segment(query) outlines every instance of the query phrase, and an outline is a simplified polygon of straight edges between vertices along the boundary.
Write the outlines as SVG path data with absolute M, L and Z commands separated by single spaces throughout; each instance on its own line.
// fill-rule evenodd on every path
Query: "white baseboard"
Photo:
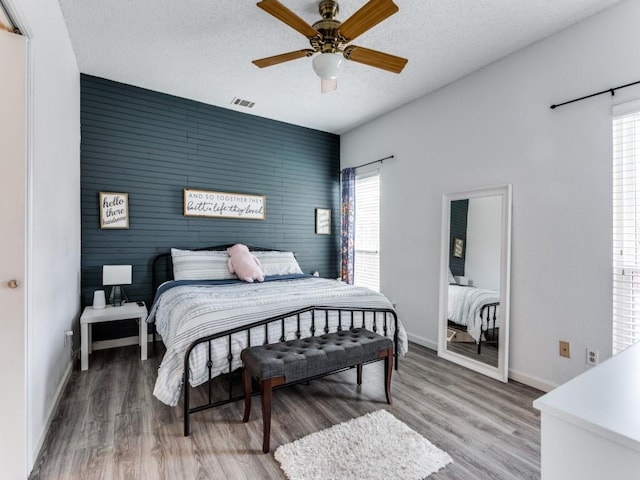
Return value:
M 408 340 L 412 342 L 430 349 L 437 351 L 438 345 L 437 343 L 423 337 L 408 333 L 407 334 Z
M 510 379 L 540 390 L 544 392 L 548 392 L 559 386 L 547 381 L 514 369 L 509 369 L 508 377 Z M 438 343 L 414 334 L 407 333 L 408 340 L 412 342 L 430 349 L 437 351 L 438 347 Z
M 513 369 L 509 369 L 509 379 L 519 382 L 531 387 L 535 388 L 544 392 L 548 392 L 556 388 L 558 385 L 539 378 Z
M 50 405 L 46 415 L 46 421 L 38 439 L 31 453 L 29 471 L 33 470 L 34 467 L 45 441 L 47 435 L 50 429 L 54 417 L 57 411 L 66 387 L 70 379 L 73 370 L 74 360 L 72 359 L 67 366 L 67 367 L 61 381 L 58 386 L 54 395 L 54 400 Z
M 540 390 L 547 393 L 557 387 L 557 385 L 513 369 L 509 369 L 509 379 L 516 381 Z M 117 339 L 98 341 L 93 342 L 92 350 L 99 350 L 134 345 L 138 345 L 138 336 L 131 336 Z M 408 340 L 419 345 L 423 346 L 432 350 L 437 351 L 438 346 L 436 342 L 417 335 L 408 333 L 407 336 Z M 152 334 L 148 334 L 148 342 L 153 342 Z M 160 334 L 157 335 L 158 340 L 161 340 Z
M 138 345 L 138 338 L 137 334 L 136 336 L 125 337 L 116 339 L 109 340 L 95 341 L 92 344 L 92 350 L 100 350 L 119 347 L 134 345 Z M 153 335 L 148 333 L 148 342 L 153 342 Z M 156 334 L 156 337 L 159 341 L 161 338 L 159 334 Z

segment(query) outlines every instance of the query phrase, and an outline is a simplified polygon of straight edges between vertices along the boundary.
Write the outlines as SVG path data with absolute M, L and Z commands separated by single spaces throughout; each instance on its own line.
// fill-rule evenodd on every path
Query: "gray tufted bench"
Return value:
M 295 383 L 319 377 L 357 365 L 357 384 L 362 385 L 362 365 L 365 363 L 385 359 L 385 391 L 387 402 L 392 403 L 390 390 L 393 360 L 393 343 L 391 339 L 362 328 L 354 328 L 324 335 L 247 348 L 242 351 L 241 356 L 244 365 L 243 376 L 245 407 L 243 422 L 249 421 L 251 405 L 251 379 L 256 378 L 259 383 L 262 400 L 263 426 L 263 453 L 269 452 L 272 389 L 279 385 Z

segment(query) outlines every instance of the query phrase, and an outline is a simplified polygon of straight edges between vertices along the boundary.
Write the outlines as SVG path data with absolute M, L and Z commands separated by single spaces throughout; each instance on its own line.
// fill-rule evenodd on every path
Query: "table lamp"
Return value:
M 108 286 L 112 286 L 109 301 L 113 307 L 117 307 L 128 301 L 122 285 L 128 285 L 132 283 L 132 265 L 103 265 L 103 285 Z

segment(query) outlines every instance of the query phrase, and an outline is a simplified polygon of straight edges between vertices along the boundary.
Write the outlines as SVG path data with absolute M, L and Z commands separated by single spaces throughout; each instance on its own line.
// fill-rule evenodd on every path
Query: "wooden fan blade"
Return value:
M 341 35 L 348 42 L 353 40 L 371 28 L 384 20 L 398 11 L 398 6 L 391 0 L 371 0 L 350 17 L 342 23 L 339 29 Z
M 408 61 L 407 59 L 378 51 L 356 46 L 350 46 L 345 49 L 344 54 L 345 58 L 353 61 L 389 71 L 395 73 L 400 73 Z
M 315 52 L 311 49 L 304 49 L 302 50 L 294 51 L 282 54 L 251 61 L 252 63 L 261 68 L 262 68 L 293 60 L 304 57 L 310 56 Z
M 257 6 L 299 32 L 300 33 L 308 38 L 312 38 L 318 36 L 319 32 L 317 31 L 302 19 L 285 6 L 280 3 L 276 0 L 264 0 L 257 3 Z

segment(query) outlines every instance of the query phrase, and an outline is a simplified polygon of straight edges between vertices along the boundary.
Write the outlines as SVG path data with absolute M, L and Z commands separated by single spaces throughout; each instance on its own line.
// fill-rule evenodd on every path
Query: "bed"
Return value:
M 153 264 L 154 300 L 147 320 L 161 336 L 166 347 L 154 389 L 154 396 L 167 405 L 175 406 L 183 396 L 184 435 L 189 435 L 189 415 L 219 405 L 242 399 L 242 392 L 231 382 L 231 374 L 241 368 L 240 351 L 248 346 L 318 335 L 355 327 L 364 327 L 394 339 L 396 370 L 399 356 L 407 351 L 407 337 L 388 299 L 378 292 L 337 281 L 303 274 L 292 253 L 253 247 L 249 248 L 260 261 L 265 275 L 265 282 L 246 283 L 239 280 L 226 269 L 226 245 L 197 250 L 173 250 L 155 257 Z M 212 398 L 210 386 L 206 401 L 196 406 L 191 405 L 190 390 L 225 375 L 229 376 L 228 393 L 225 399 Z
M 499 323 L 499 312 L 500 292 L 492 290 L 454 283 L 450 282 L 448 288 L 448 319 L 452 324 L 465 327 L 468 334 L 478 346 L 477 353 L 481 353 L 482 341 L 495 343 L 498 341 Z

